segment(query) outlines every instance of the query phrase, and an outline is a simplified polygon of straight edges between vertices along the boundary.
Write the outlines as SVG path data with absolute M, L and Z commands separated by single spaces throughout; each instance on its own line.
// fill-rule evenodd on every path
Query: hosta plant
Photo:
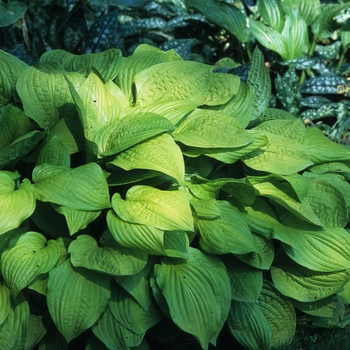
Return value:
M 193 336 L 203 350 L 214 346 L 225 331 L 248 349 L 267 349 L 292 342 L 297 323 L 319 327 L 343 327 L 348 324 L 347 307 L 350 302 L 350 237 L 347 227 L 350 202 L 350 150 L 327 139 L 319 129 L 305 126 L 301 119 L 283 110 L 268 108 L 271 92 L 270 79 L 260 50 L 254 50 L 247 84 L 236 75 L 215 72 L 212 66 L 181 59 L 174 51 L 165 51 L 143 44 L 130 57 L 123 57 L 118 49 L 77 56 L 61 50 L 50 51 L 41 56 L 40 63 L 31 67 L 1 50 L 0 133 L 0 348 L 5 349 L 66 349 L 69 343 L 85 338 L 87 349 L 148 349 L 154 341 L 173 343 L 175 331 Z

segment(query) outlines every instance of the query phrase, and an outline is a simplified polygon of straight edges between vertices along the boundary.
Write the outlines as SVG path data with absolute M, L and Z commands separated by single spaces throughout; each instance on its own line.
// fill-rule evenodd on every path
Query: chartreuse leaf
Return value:
M 275 0 L 259 0 L 257 1 L 258 11 L 259 13 L 263 18 L 268 25 L 276 30 L 281 33 L 283 29 L 285 20 L 282 5 L 279 1 Z
M 0 123 L 2 127 L 0 131 L 0 150 L 10 145 L 14 141 L 18 138 L 33 130 L 29 119 L 22 110 L 10 104 L 0 108 Z
M 36 201 L 35 192 L 33 189 L 33 185 L 26 179 L 16 189 L 16 185 L 13 179 L 6 172 L 0 171 L 0 234 L 7 232 L 20 226 L 22 222 L 31 216 L 35 209 Z
M 160 311 L 156 304 L 152 303 L 148 309 L 149 310 L 144 310 L 135 300 L 131 295 L 127 293 L 124 289 L 117 285 L 112 285 L 112 292 L 110 300 L 108 305 L 111 312 L 118 322 L 131 331 L 139 335 L 144 334 L 150 328 L 156 324 L 162 319 L 164 315 Z
M 60 332 L 68 342 L 75 338 L 95 323 L 105 309 L 111 294 L 110 289 L 110 277 L 106 275 L 82 268 L 76 268 L 72 266 L 69 260 L 68 260 L 52 269 L 49 274 L 47 296 L 47 302 L 49 311 L 54 322 Z
M 59 256 L 59 248 L 57 242 L 53 240 L 47 241 L 45 237 L 39 233 L 30 231 L 10 241 L 8 248 L 1 254 L 1 273 L 7 285 L 15 296 L 39 275 L 49 272 L 57 263 Z
M 307 141 L 306 148 L 307 153 L 313 163 L 317 164 L 334 161 L 350 161 L 350 149 L 342 145 L 336 143 L 332 141 L 325 136 L 320 129 L 316 128 L 306 128 Z
M 291 302 L 276 290 L 272 283 L 268 281 L 264 281 L 263 288 L 258 300 L 258 305 L 265 317 L 272 331 L 272 337 L 270 341 L 269 347 L 272 348 L 284 345 L 288 345 L 292 340 L 295 334 L 296 326 L 296 316 L 295 311 Z
M 146 44 L 140 44 L 135 50 L 132 55 L 128 57 L 123 59 L 121 71 L 116 80 L 116 82 L 123 92 L 128 98 L 131 103 L 133 99 L 132 92 L 132 85 L 134 81 L 134 76 L 138 73 L 152 66 L 157 64 L 162 63 L 169 61 L 177 61 L 182 59 L 174 50 L 170 50 L 165 52 L 153 46 Z
M 263 272 L 240 261 L 232 256 L 224 260 L 225 265 L 227 269 L 230 278 L 231 284 L 231 296 L 232 300 L 244 302 L 255 302 L 258 298 L 261 292 L 263 285 Z
M 126 170 L 139 169 L 146 169 L 158 171 L 168 175 L 176 179 L 179 184 L 183 183 L 185 174 L 184 166 L 184 162 L 181 150 L 170 135 L 165 133 L 136 145 L 121 153 L 112 161 L 110 163 Z
M 268 349 L 272 336 L 272 330 L 263 313 L 259 307 L 257 302 L 240 302 L 233 300 L 231 306 L 227 322 L 228 329 L 232 336 L 236 338 L 243 346 L 251 350 Z
M 264 57 L 260 50 L 259 50 L 257 46 L 254 50 L 252 57 L 251 66 L 248 75 L 248 83 L 251 87 L 254 93 L 253 109 L 253 113 L 252 120 L 255 120 L 267 107 L 269 103 L 271 94 L 271 82 L 270 78 L 269 73 L 265 65 Z
M 2 68 L 0 72 L 0 107 L 7 105 L 12 99 L 15 91 L 16 82 L 18 77 L 24 70 L 28 68 L 28 65 L 14 56 L 0 49 L 0 64 Z
M 210 110 L 196 109 L 182 122 L 172 134 L 176 141 L 179 141 L 188 146 L 206 148 L 228 148 L 239 147 L 247 145 L 253 141 L 249 134 L 236 119 L 224 114 L 220 112 Z
M 65 76 L 74 84 L 78 84 L 83 79 L 83 75 L 75 73 L 65 72 L 52 68 L 52 66 L 42 66 L 36 67 L 32 66 L 22 72 L 17 81 L 16 88 L 19 96 L 22 102 L 25 114 L 36 122 L 42 129 L 51 130 L 60 118 L 59 108 L 68 103 L 72 103 L 73 101 Z
M 114 210 L 121 219 L 129 222 L 152 226 L 162 230 L 184 230 L 193 231 L 193 219 L 190 206 L 185 192 L 180 190 L 173 191 L 161 190 L 149 186 L 137 185 L 129 189 L 126 195 L 126 200 L 122 199 L 119 193 L 115 193 L 112 198 L 112 205 Z
M 284 295 L 302 302 L 311 302 L 328 297 L 339 292 L 350 279 L 350 275 L 347 273 L 342 271 L 338 272 L 319 272 L 310 270 L 291 261 L 289 259 L 285 262 L 276 262 L 276 265 L 271 267 L 271 274 L 272 280 L 277 289 Z
M 39 200 L 46 202 L 50 202 L 62 205 L 73 209 L 91 211 L 101 210 L 110 207 L 109 194 L 108 185 L 103 172 L 99 165 L 95 163 L 88 163 L 73 169 L 67 167 L 44 164 L 35 167 L 33 173 L 33 180 L 35 189 Z
M 6 285 L 0 283 L 0 326 L 3 324 L 7 317 L 11 309 L 10 300 L 10 291 Z
M 111 276 L 124 275 L 132 275 L 138 272 L 146 265 L 147 259 L 147 254 L 141 251 L 131 249 L 119 245 L 108 232 L 105 232 L 101 238 L 101 243 L 103 246 L 99 247 L 98 244 L 94 238 L 88 235 L 81 235 L 69 245 L 68 253 L 71 255 L 71 262 L 74 267 L 83 267 L 94 271 L 103 273 Z
M 190 61 L 169 61 L 155 65 L 138 73 L 134 78 L 136 89 L 136 104 L 144 107 L 162 99 L 180 99 L 189 100 L 199 105 L 203 104 L 208 93 L 211 82 L 213 71 L 213 67 L 198 62 Z
M 88 67 L 92 68 L 98 72 L 102 79 L 106 82 L 109 80 L 113 80 L 118 74 L 121 68 L 122 58 L 121 50 L 113 48 L 114 49 L 105 50 L 101 52 L 79 55 L 75 55 L 66 51 L 58 49 L 45 52 L 40 58 L 40 62 L 45 62 L 49 63 L 56 62 L 60 64 L 66 71 L 78 71 Z
M 221 261 L 213 256 L 206 255 L 194 248 L 190 248 L 189 256 L 187 260 L 176 260 L 169 258 L 163 258 L 160 263 L 155 265 L 154 270 L 156 284 L 164 297 L 168 306 L 171 318 L 178 327 L 186 332 L 194 335 L 201 345 L 203 349 L 207 349 L 209 341 L 213 340 L 215 343 L 217 332 L 221 330 L 229 311 L 231 295 L 230 281 L 225 267 Z
M 243 217 L 238 210 L 229 203 L 225 201 L 218 201 L 218 206 L 221 213 L 220 217 L 213 219 L 197 219 L 196 222 L 199 232 L 199 243 L 202 250 L 212 254 L 228 254 L 226 253 L 241 254 L 249 253 L 255 251 L 255 247 L 253 241 L 253 237 L 247 224 Z
M 282 222 L 289 230 L 294 237 L 294 242 L 293 246 L 283 244 L 283 247 L 288 256 L 298 264 L 314 271 L 325 272 L 331 272 L 342 271 L 350 268 L 350 237 L 347 231 L 340 227 L 326 227 L 320 228 L 300 220 L 296 217 L 289 213 L 285 213 L 279 218 Z
M 29 304 L 21 294 L 14 301 L 13 306 L 9 311 L 6 321 L 0 326 L 0 331 L 1 349 L 23 349 L 25 345 L 25 341 L 28 324 L 30 313 L 30 309 Z
M 144 334 L 137 334 L 122 325 L 113 315 L 108 304 L 98 321 L 90 328 L 95 335 L 98 338 L 106 345 L 108 349 L 127 349 L 131 347 L 137 347 L 142 341 Z

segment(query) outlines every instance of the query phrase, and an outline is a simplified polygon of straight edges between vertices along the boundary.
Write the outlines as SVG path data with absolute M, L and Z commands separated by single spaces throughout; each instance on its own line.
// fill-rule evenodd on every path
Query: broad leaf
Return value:
M 109 194 L 108 185 L 103 172 L 99 165 L 95 163 L 89 163 L 73 169 L 62 166 L 57 166 L 45 164 L 35 167 L 33 173 L 33 180 L 38 199 L 45 202 L 50 202 L 62 205 L 74 209 L 92 211 L 105 209 L 110 207 Z
M 180 149 L 176 144 L 171 136 L 165 133 L 161 135 L 148 140 L 137 145 L 121 153 L 110 163 L 126 170 L 139 169 L 146 169 L 158 171 L 168 175 L 176 179 L 179 184 L 183 183 L 185 174 L 183 157 Z
M 108 233 L 105 233 L 101 238 L 102 247 L 99 247 L 95 239 L 88 235 L 81 235 L 69 245 L 68 254 L 69 252 L 72 265 L 76 267 L 83 267 L 87 269 L 113 276 L 122 275 L 133 275 L 142 269 L 145 265 L 147 261 L 147 255 L 145 253 L 120 246 Z
M 48 282 L 47 301 L 49 311 L 54 322 L 57 327 L 66 340 L 68 342 L 77 337 L 95 323 L 105 309 L 110 297 L 110 277 L 87 269 L 72 267 L 70 261 L 66 260 L 65 262 L 57 266 L 50 271 Z
M 30 231 L 10 241 L 8 248 L 1 254 L 1 273 L 7 285 L 15 296 L 39 275 L 49 272 L 57 263 L 59 256 L 59 248 L 57 242 L 53 240 L 47 241 L 44 236 L 36 232 Z
M 285 19 L 281 2 L 280 2 L 276 0 L 259 0 L 257 1 L 258 11 L 259 13 L 263 18 L 268 25 L 276 30 L 281 33 L 284 26 Z
M 53 136 L 45 145 L 41 150 L 36 161 L 36 165 L 39 165 L 45 163 L 53 165 L 60 165 L 70 167 L 70 156 L 69 152 L 62 141 L 56 136 Z
M 0 5 L 0 27 L 6 27 L 18 21 L 25 13 L 27 9 L 27 5 L 24 3 L 20 1 L 12 1 L 9 3 L 5 3 L 1 2 Z
M 0 326 L 3 324 L 9 314 L 11 310 L 10 298 L 11 296 L 10 291 L 6 285 L 4 284 L 0 284 Z
M 182 260 L 178 261 L 167 258 L 163 258 L 160 264 L 155 265 L 154 271 L 156 283 L 167 303 L 171 317 L 174 322 L 178 327 L 186 332 L 194 335 L 201 345 L 203 349 L 207 348 L 209 342 L 217 333 L 222 328 L 224 320 L 226 320 L 230 305 L 231 289 L 228 275 L 223 263 L 215 257 L 205 255 L 198 250 L 191 248 L 188 260 Z
M 314 22 L 314 20 L 316 20 L 320 13 L 321 7 L 320 0 L 310 0 L 306 1 L 300 0 L 285 0 L 281 3 L 283 8 L 288 15 L 290 15 L 296 12 L 300 13 L 299 14 L 305 21 L 308 26 Z
M 162 230 L 186 230 L 193 231 L 193 219 L 190 206 L 186 194 L 182 190 L 172 191 L 161 190 L 148 186 L 138 185 L 129 189 L 126 195 L 126 200 L 123 200 L 118 193 L 114 194 L 112 198 L 112 205 L 114 210 L 122 220 L 129 222 L 152 226 Z
M 6 173 L 0 170 L 0 234 L 7 232 L 20 226 L 22 222 L 31 216 L 35 210 L 36 202 L 35 192 L 33 189 L 33 185 L 26 179 L 21 183 L 17 189 L 14 180 Z

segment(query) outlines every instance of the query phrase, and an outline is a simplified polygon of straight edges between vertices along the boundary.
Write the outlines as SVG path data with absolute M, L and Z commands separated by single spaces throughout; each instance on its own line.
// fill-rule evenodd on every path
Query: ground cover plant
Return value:
M 43 31 L 49 20 L 32 28 L 33 6 L 14 1 L 2 6 L 8 9 L 15 3 L 20 17 L 0 17 L 10 54 L 0 50 L 0 170 L 0 345 L 5 349 L 64 349 L 83 344 L 86 349 L 211 348 L 225 349 L 233 344 L 252 349 L 311 346 L 318 333 L 297 343 L 305 327 L 324 328 L 345 328 L 350 322 L 349 234 L 348 230 L 350 149 L 325 137 L 347 145 L 348 93 L 346 53 L 348 46 L 346 19 L 348 3 L 329 5 L 311 2 L 325 14 L 316 26 L 311 19 L 305 19 L 308 7 L 304 1 L 286 1 L 279 14 L 288 19 L 276 26 L 268 6 L 277 4 L 271 0 L 251 5 L 250 1 L 240 2 L 238 9 L 228 2 L 206 2 L 214 7 L 209 12 L 196 1 L 116 1 L 113 6 L 99 1 L 61 4 L 51 31 Z M 278 37 L 286 25 L 306 27 L 311 39 L 303 41 L 305 50 L 291 50 L 292 40 L 273 48 L 264 42 L 258 29 Z M 18 27 L 10 27 L 19 19 L 28 24 L 29 56 L 15 44 Z M 82 12 L 95 22 L 80 42 L 69 27 L 82 18 Z M 193 29 L 203 26 L 202 37 L 173 40 L 190 22 Z M 247 22 L 254 23 L 240 32 L 233 24 Z M 66 17 L 66 26 L 57 28 L 58 19 Z M 296 3 L 305 4 L 296 13 L 290 10 Z M 47 1 L 43 7 L 57 9 L 55 2 Z M 231 15 L 227 26 L 221 7 Z M 48 46 L 63 47 L 67 50 L 47 50 Z M 214 60 L 231 53 L 233 59 Z M 215 21 L 215 10 L 221 20 Z

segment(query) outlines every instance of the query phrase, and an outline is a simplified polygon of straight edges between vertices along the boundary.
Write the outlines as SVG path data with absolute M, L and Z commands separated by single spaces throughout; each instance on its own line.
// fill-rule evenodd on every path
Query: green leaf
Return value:
M 18 21 L 25 13 L 27 9 L 27 5 L 25 3 L 18 1 L 12 1 L 9 3 L 5 3 L 1 2 L 0 5 L 0 27 L 6 27 Z
M 49 140 L 41 150 L 36 161 L 36 165 L 39 165 L 45 163 L 53 165 L 60 165 L 70 167 L 70 155 L 67 149 L 62 141 L 56 136 L 54 136 Z
M 46 66 L 36 67 L 32 66 L 22 72 L 17 81 L 16 88 L 19 96 L 22 102 L 25 114 L 36 122 L 43 130 L 51 130 L 60 118 L 60 114 L 59 110 L 63 105 L 74 102 L 64 75 L 75 84 L 79 83 L 83 76 L 76 73 L 63 72 L 55 69 L 50 66 Z
M 209 220 L 216 219 L 220 218 L 221 214 L 221 212 L 217 200 L 213 198 L 207 199 L 198 199 L 195 198 L 191 199 L 190 203 L 194 210 L 196 214 L 196 217 L 201 220 Z
M 26 179 L 21 183 L 17 189 L 14 180 L 9 175 L 2 171 L 0 171 L 0 235 L 4 233 L 20 226 L 22 222 L 31 216 L 35 209 L 36 203 L 36 199 L 32 184 Z
M 15 296 L 39 275 L 49 272 L 57 263 L 59 256 L 59 248 L 57 242 L 53 240 L 47 241 L 44 236 L 36 232 L 30 231 L 10 241 L 8 248 L 1 254 L 1 273 L 7 285 Z
M 270 348 L 290 344 L 295 334 L 296 326 L 296 316 L 295 311 L 290 301 L 282 296 L 269 281 L 265 281 L 262 291 L 260 295 L 258 304 L 267 321 L 269 324 L 272 331 L 272 338 L 269 345 Z
M 279 1 L 275 0 L 258 0 L 257 3 L 258 11 L 268 25 L 273 28 L 277 31 L 281 33 L 283 29 L 285 20 L 282 5 Z
M 120 167 L 126 170 L 139 169 L 146 169 L 158 171 L 168 175 L 176 179 L 179 184 L 183 183 L 185 173 L 183 156 L 180 149 L 176 144 L 171 136 L 165 133 L 143 142 L 119 154 L 110 164 Z
M 255 247 L 253 241 L 253 237 L 247 224 L 243 217 L 238 210 L 229 203 L 225 201 L 218 201 L 218 206 L 222 215 L 218 218 L 206 220 L 207 219 L 197 219 L 196 224 L 199 231 L 199 243 L 202 250 L 212 254 L 228 254 L 226 253 L 241 254 L 249 253 L 255 251 Z
M 281 4 L 288 16 L 296 12 L 303 18 L 308 26 L 312 24 L 318 17 L 320 13 L 321 7 L 320 0 L 310 0 L 306 1 L 300 0 L 284 0 Z
M 272 336 L 272 330 L 264 315 L 256 302 L 239 302 L 232 300 L 230 311 L 227 322 L 229 332 L 245 347 L 252 350 L 257 350 L 269 348 L 269 346 Z
M 101 238 L 102 247 L 99 247 L 95 239 L 88 235 L 81 235 L 69 245 L 68 253 L 71 255 L 71 262 L 74 267 L 83 267 L 87 269 L 112 276 L 125 275 L 132 275 L 138 272 L 146 265 L 147 259 L 147 254 L 139 251 L 123 247 L 118 244 L 115 241 L 112 236 L 105 232 Z
M 251 66 L 248 75 L 248 83 L 251 87 L 254 93 L 253 109 L 253 113 L 252 120 L 255 120 L 267 107 L 269 103 L 271 94 L 271 82 L 268 70 L 266 68 L 263 55 L 257 46 L 254 50 L 252 57 Z
M 144 334 L 137 334 L 131 331 L 127 328 L 122 325 L 113 315 L 108 305 L 98 320 L 91 328 L 93 333 L 106 345 L 108 349 L 125 349 L 138 346 L 142 341 Z
M 57 329 L 53 322 L 51 324 L 43 338 L 39 343 L 39 349 L 42 350 L 66 350 L 68 349 L 68 345 L 66 341 L 59 331 Z
M 350 279 L 350 275 L 344 272 L 316 272 L 294 263 L 287 260 L 287 262 L 277 262 L 277 265 L 271 266 L 271 274 L 272 280 L 277 289 L 284 295 L 302 302 L 311 302 L 328 297 L 339 292 L 342 288 Z
M 308 141 L 306 147 L 307 154 L 314 163 L 317 164 L 334 161 L 350 161 L 350 149 L 345 146 L 336 143 L 332 141 L 325 136 L 320 129 L 311 127 L 313 128 L 306 128 L 306 133 Z
M 1 348 L 5 350 L 10 349 L 19 350 L 24 348 L 26 334 L 30 312 L 29 304 L 21 295 L 15 299 L 13 307 L 9 311 L 6 321 L 0 326 L 0 332 Z
M 95 323 L 105 309 L 111 294 L 110 289 L 110 277 L 90 270 L 72 267 L 70 261 L 67 260 L 50 271 L 48 282 L 47 301 L 49 311 L 54 322 L 57 327 L 66 340 L 68 342 L 77 337 Z
M 29 317 L 28 327 L 26 333 L 25 345 L 24 350 L 29 350 L 33 348 L 43 337 L 46 334 L 49 322 L 41 315 L 35 315 L 31 314 Z
M 247 145 L 253 141 L 249 134 L 236 119 L 217 111 L 206 110 L 200 109 L 196 109 L 182 122 L 172 134 L 176 141 L 179 141 L 189 146 L 207 148 L 228 148 L 239 147 Z
M 109 194 L 108 185 L 103 172 L 99 165 L 95 163 L 89 163 L 73 169 L 62 166 L 57 166 L 46 164 L 40 165 L 34 168 L 33 175 L 33 180 L 38 199 L 45 202 L 50 202 L 62 205 L 73 209 L 90 211 L 101 210 L 110 207 Z
M 0 284 L 0 327 L 6 320 L 11 310 L 10 298 L 11 296 L 10 291 L 6 285 L 4 284 Z
M 135 50 L 132 55 L 124 59 L 123 58 L 121 71 L 116 80 L 117 84 L 128 98 L 131 103 L 133 99 L 132 92 L 132 85 L 136 74 L 154 65 L 170 61 L 178 61 L 183 59 L 173 50 L 167 51 L 165 52 L 153 46 L 146 44 L 140 44 Z
M 186 193 L 180 190 L 172 191 L 161 190 L 148 186 L 138 185 L 129 189 L 126 195 L 126 200 L 123 200 L 118 193 L 114 194 L 112 198 L 112 205 L 114 210 L 122 220 L 145 225 L 153 226 L 162 230 L 184 230 L 193 231 L 193 219 L 190 206 L 187 197 Z
M 205 255 L 198 250 L 191 247 L 189 257 L 186 261 L 182 260 L 174 260 L 167 258 L 163 258 L 160 264 L 155 265 L 154 271 L 156 283 L 162 294 L 165 298 L 170 312 L 171 318 L 178 327 L 186 332 L 194 335 L 201 345 L 203 349 L 207 349 L 209 342 L 221 329 L 229 311 L 231 294 L 231 289 L 228 275 L 223 263 L 218 259 L 212 256 Z
M 144 107 L 162 99 L 179 99 L 188 100 L 200 105 L 204 102 L 208 93 L 212 77 L 212 73 L 213 67 L 198 62 L 190 61 L 169 61 L 171 62 L 160 63 L 142 71 L 137 74 L 134 79 L 137 93 L 136 94 L 137 97 L 136 104 Z
M 261 292 L 263 285 L 263 272 L 242 262 L 237 259 L 233 257 L 228 257 L 230 258 L 224 260 L 225 265 L 227 269 L 230 278 L 231 284 L 231 296 L 232 300 L 243 302 L 255 302 L 258 298 Z
M 164 315 L 160 311 L 156 304 L 152 303 L 148 309 L 144 310 L 127 292 L 123 290 L 120 286 L 114 285 L 112 289 L 111 297 L 108 305 L 111 312 L 118 322 L 131 331 L 139 335 L 145 334 L 147 330 L 156 324 L 162 319 Z
M 98 72 L 104 82 L 115 79 L 121 69 L 122 57 L 121 50 L 113 48 L 114 49 L 105 50 L 101 52 L 79 55 L 75 55 L 67 51 L 58 49 L 45 52 L 40 58 L 40 62 L 44 62 L 51 63 L 56 62 L 62 66 L 66 71 L 79 71 L 88 67 Z

